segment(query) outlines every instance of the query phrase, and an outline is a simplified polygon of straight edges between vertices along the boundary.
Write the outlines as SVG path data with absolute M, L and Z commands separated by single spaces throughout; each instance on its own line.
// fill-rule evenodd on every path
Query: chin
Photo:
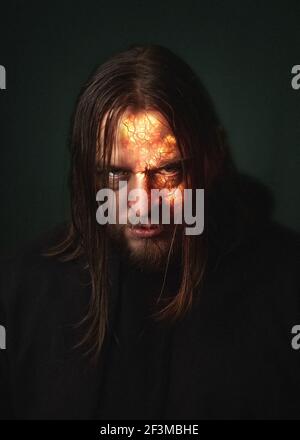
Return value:
M 170 244 L 167 240 L 151 239 L 133 239 L 127 241 L 127 247 L 129 250 L 129 260 L 134 264 L 145 270 L 156 271 L 162 271 L 164 270 L 168 254 Z
M 174 241 L 171 253 L 170 252 L 170 248 L 172 241 L 172 232 L 174 231 L 169 228 L 164 230 L 162 233 L 150 238 L 141 238 L 141 237 L 131 233 L 130 226 L 111 225 L 108 229 L 108 233 L 111 238 L 118 246 L 125 260 L 145 271 L 158 272 L 163 272 L 166 267 L 169 255 L 171 260 L 180 252 L 180 240 L 176 240 Z

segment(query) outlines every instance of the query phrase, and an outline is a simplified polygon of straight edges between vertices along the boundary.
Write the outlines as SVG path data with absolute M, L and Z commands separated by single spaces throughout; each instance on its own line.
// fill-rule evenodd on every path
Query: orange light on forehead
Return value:
M 126 153 L 133 154 L 138 160 L 141 166 L 143 163 L 147 166 L 157 166 L 159 161 L 163 159 L 172 159 L 177 152 L 177 145 L 176 140 L 167 124 L 162 119 L 162 117 L 153 112 L 147 111 L 149 112 L 132 113 L 128 114 L 121 120 L 119 137 L 122 148 L 126 149 Z

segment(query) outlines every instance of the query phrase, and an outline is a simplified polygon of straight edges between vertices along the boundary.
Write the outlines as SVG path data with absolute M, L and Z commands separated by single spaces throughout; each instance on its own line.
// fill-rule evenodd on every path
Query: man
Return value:
M 151 45 L 133 47 L 113 57 L 97 69 L 82 91 L 74 115 L 71 140 L 71 184 L 72 219 L 3 266 L 0 318 L 7 331 L 6 351 L 1 351 L 1 405 L 3 418 L 41 419 L 135 419 L 300 418 L 300 352 L 292 347 L 292 330 L 300 320 L 296 235 L 270 221 L 270 200 L 251 180 L 238 175 L 230 155 L 225 133 L 207 93 L 192 70 L 178 57 L 163 47 Z M 175 216 L 181 202 L 186 206 L 185 189 L 205 189 L 204 230 L 195 236 L 187 234 L 187 222 L 176 223 Z M 107 204 L 107 209 L 116 208 L 116 222 L 104 224 L 103 200 L 97 196 L 102 189 L 111 190 L 116 202 Z M 136 196 L 121 203 L 123 188 L 150 196 L 153 189 L 167 191 L 152 206 L 150 197 L 143 201 Z M 162 222 L 163 204 L 169 200 L 170 222 Z M 160 221 L 152 223 L 152 211 L 157 207 Z M 138 223 L 130 222 L 137 204 Z

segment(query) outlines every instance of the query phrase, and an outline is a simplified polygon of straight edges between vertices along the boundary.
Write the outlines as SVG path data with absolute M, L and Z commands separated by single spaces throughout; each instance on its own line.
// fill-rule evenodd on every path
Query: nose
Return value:
M 134 173 L 128 183 L 128 195 L 132 194 L 132 200 L 128 200 L 128 208 L 133 208 L 139 211 L 139 216 L 147 219 L 150 217 L 151 201 L 151 190 L 148 179 L 145 173 L 140 172 L 140 173 Z

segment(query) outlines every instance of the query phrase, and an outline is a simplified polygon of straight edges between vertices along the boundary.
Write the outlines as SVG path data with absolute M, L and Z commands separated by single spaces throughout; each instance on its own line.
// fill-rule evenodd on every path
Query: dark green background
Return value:
M 240 170 L 253 176 L 270 188 L 276 200 L 275 218 L 293 229 L 299 229 L 299 190 L 300 92 L 291 88 L 291 66 L 300 63 L 300 1 L 245 1 L 241 2 L 211 1 L 129 1 L 101 1 L 36 3 L 21 1 L 1 6 L 1 42 L 0 63 L 7 68 L 7 91 L 0 91 L 1 131 L 1 252 L 8 253 L 30 240 L 68 215 L 68 196 L 67 183 L 68 161 L 67 142 L 70 118 L 79 89 L 95 66 L 101 63 L 109 56 L 133 43 L 157 43 L 167 46 L 185 59 L 197 71 L 213 97 L 222 120 L 229 133 L 234 156 Z

